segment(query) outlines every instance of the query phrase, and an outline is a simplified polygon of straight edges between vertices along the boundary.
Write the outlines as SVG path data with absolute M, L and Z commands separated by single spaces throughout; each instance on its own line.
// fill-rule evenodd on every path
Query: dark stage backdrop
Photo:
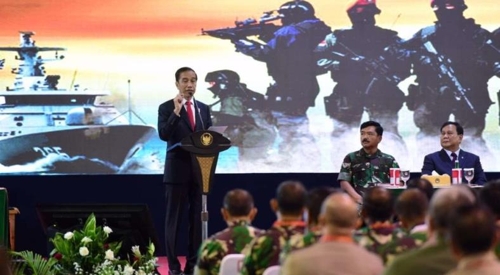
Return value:
M 157 250 L 159 255 L 164 255 L 164 207 L 165 203 L 164 188 L 161 175 L 134 175 L 74 176 L 65 175 L 65 176 L 3 176 L 0 185 L 8 189 L 10 205 L 19 208 L 21 213 L 16 219 L 16 250 L 33 250 L 44 255 L 47 251 L 47 241 L 35 209 L 36 204 L 41 203 L 55 204 L 60 203 L 129 203 L 134 204 L 143 203 L 149 206 L 156 231 L 160 240 L 160 246 Z M 337 174 L 328 174 L 324 173 L 316 174 L 293 174 L 284 173 L 280 174 L 216 174 L 215 179 L 215 185 L 211 194 L 208 199 L 208 210 L 210 215 L 209 228 L 209 235 L 226 227 L 221 217 L 220 212 L 223 197 L 227 191 L 236 188 L 242 188 L 248 190 L 253 194 L 258 212 L 254 225 L 261 228 L 269 228 L 275 218 L 269 206 L 269 201 L 275 194 L 276 187 L 284 180 L 295 179 L 302 181 L 308 189 L 321 185 L 338 186 L 336 182 Z M 185 255 L 184 244 L 188 235 L 180 235 L 180 252 Z M 500 173 L 487 173 L 488 179 L 500 178 Z M 412 174 L 412 177 L 419 177 L 419 174 Z M 188 230 L 181 230 L 182 234 Z M 187 228 L 185 221 L 183 227 Z

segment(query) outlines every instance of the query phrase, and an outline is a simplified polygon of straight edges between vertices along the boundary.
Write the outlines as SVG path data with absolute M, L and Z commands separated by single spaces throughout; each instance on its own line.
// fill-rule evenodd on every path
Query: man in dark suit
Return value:
M 212 124 L 210 112 L 208 106 L 194 99 L 193 96 L 196 90 L 197 76 L 193 69 L 186 67 L 176 70 L 176 84 L 179 94 L 173 99 L 160 104 L 158 112 L 158 130 L 160 138 L 167 142 L 167 154 L 165 162 L 163 181 L 166 185 L 166 252 L 169 268 L 169 275 L 192 274 L 197 260 L 197 251 L 201 244 L 201 199 L 202 191 L 201 187 L 196 181 L 194 176 L 190 153 L 175 145 L 194 132 L 208 129 Z M 189 216 L 188 220 L 189 224 L 188 231 L 189 236 L 187 261 L 183 273 L 177 257 L 176 250 L 178 238 L 178 233 L 186 201 L 189 205 L 188 210 Z
M 441 126 L 440 142 L 443 149 L 441 150 L 425 156 L 422 171 L 422 175 L 431 175 L 432 171 L 436 171 L 439 175 L 445 174 L 452 175 L 452 170 L 454 167 L 455 160 L 458 160 L 459 166 L 461 168 L 474 168 L 474 177 L 471 183 L 482 185 L 486 182 L 486 178 L 482 168 L 479 156 L 473 154 L 460 149 L 460 144 L 462 141 L 464 132 L 463 128 L 459 123 L 448 121 Z M 467 182 L 464 177 L 461 182 Z

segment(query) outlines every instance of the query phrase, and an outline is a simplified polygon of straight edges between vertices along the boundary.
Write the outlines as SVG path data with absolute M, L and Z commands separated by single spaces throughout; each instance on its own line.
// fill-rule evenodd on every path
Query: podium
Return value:
M 179 146 L 186 151 L 190 152 L 195 179 L 202 188 L 202 210 L 201 214 L 202 230 L 202 240 L 208 239 L 208 221 L 209 217 L 207 209 L 207 195 L 210 193 L 218 159 L 219 153 L 230 148 L 231 144 L 230 140 L 225 137 L 220 133 L 209 130 L 205 130 L 201 131 L 197 131 L 186 137 L 180 142 Z

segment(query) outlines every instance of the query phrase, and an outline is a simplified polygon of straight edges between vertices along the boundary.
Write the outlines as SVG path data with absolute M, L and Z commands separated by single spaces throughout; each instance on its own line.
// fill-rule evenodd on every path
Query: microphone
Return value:
M 203 119 L 201 115 L 200 109 L 197 104 L 195 99 L 193 97 L 194 106 L 196 109 L 202 125 L 202 130 L 205 130 Z

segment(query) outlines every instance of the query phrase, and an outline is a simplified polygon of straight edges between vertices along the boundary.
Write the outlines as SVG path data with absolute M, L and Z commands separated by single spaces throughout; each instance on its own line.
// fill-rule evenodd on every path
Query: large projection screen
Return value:
M 10 1 L 2 0 L 0 12 L 2 23 L 0 30 L 0 144 L 0 174 L 162 174 L 166 153 L 166 143 L 158 139 L 157 128 L 158 105 L 177 95 L 174 74 L 179 67 L 188 66 L 196 70 L 198 77 L 196 99 L 212 106 L 215 124 L 228 127 L 226 132 L 235 146 L 220 155 L 216 173 L 337 173 L 346 154 L 361 149 L 359 125 L 371 117 L 365 108 L 358 123 L 339 134 L 325 108 L 325 97 L 329 97 L 337 84 L 328 72 L 323 71 L 314 76 L 319 85 L 319 93 L 313 99 L 314 105 L 307 109 L 308 125 L 290 129 L 286 132 L 277 127 L 273 114 L 258 104 L 265 102 L 267 90 L 274 80 L 269 74 L 266 63 L 237 51 L 231 40 L 202 35 L 202 31 L 235 26 L 235 22 L 253 18 L 258 21 L 264 12 L 276 10 L 286 1 L 240 1 L 224 0 L 150 1 L 128 0 L 89 1 L 35 0 Z M 424 155 L 441 149 L 439 142 L 440 131 L 438 126 L 433 134 L 421 137 L 413 113 L 404 102 L 397 113 L 396 126 L 401 138 L 386 130 L 391 126 L 382 124 L 386 129 L 379 149 L 395 157 L 401 167 L 416 172 L 421 170 Z M 382 12 L 375 16 L 377 26 L 396 31 L 403 40 L 409 39 L 420 29 L 434 24 L 436 18 L 428 0 L 380 0 L 376 4 Z M 493 76 L 486 81 L 491 103 L 485 116 L 485 128 L 480 138 L 472 138 L 466 128 L 462 148 L 479 155 L 484 169 L 489 172 L 500 172 L 498 160 L 500 154 L 499 99 L 500 79 Z M 351 23 L 345 10 L 355 1 L 311 0 L 316 16 L 333 30 L 351 28 Z M 246 88 L 254 92 L 243 101 L 236 96 L 226 98 L 209 90 L 214 81 L 206 78 L 209 73 L 222 70 L 235 71 Z M 500 7 L 496 0 L 468 0 L 465 18 L 472 18 L 490 33 L 500 27 Z M 413 74 L 400 82 L 398 86 L 405 96 L 417 77 Z M 221 116 L 221 100 L 227 103 L 228 116 Z M 371 97 L 361 94 L 359 100 L 370 103 Z M 297 138 L 291 141 L 286 135 L 291 133 Z M 270 21 L 279 28 L 281 21 Z M 301 137 L 302 132 L 313 139 Z M 447 119 L 456 120 L 454 113 Z M 468 96 L 474 98 L 476 94 L 470 92 Z M 258 40 L 255 36 L 247 38 Z

